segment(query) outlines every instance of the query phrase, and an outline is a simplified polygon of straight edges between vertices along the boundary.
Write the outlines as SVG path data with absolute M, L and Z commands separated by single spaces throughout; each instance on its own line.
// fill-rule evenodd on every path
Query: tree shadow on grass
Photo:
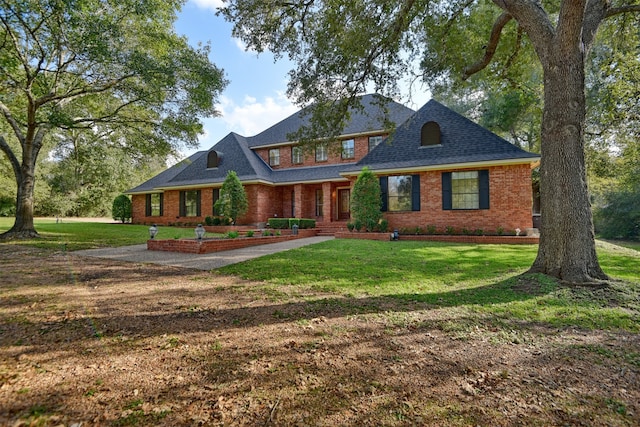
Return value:
M 34 321 L 27 318 L 18 320 L 6 318 L 0 323 L 0 328 L 5 332 L 0 340 L 0 348 L 15 345 L 13 337 L 23 337 L 20 344 L 34 346 L 32 351 L 38 351 L 36 346 L 57 343 L 70 343 L 81 340 L 122 336 L 150 337 L 177 334 L 224 331 L 283 323 L 309 321 L 321 317 L 328 319 L 347 316 L 394 312 L 399 313 L 423 312 L 436 309 L 503 304 L 535 298 L 553 290 L 553 286 L 540 281 L 536 276 L 523 275 L 481 287 L 424 294 L 402 294 L 381 296 L 359 297 L 324 296 L 315 298 L 307 297 L 302 301 L 275 303 L 254 299 L 229 301 L 227 306 L 220 307 L 214 297 L 217 292 L 206 289 L 193 290 L 181 288 L 163 290 L 159 288 L 148 294 L 136 295 L 129 293 L 105 294 L 98 308 L 89 315 L 85 313 L 68 313 L 59 319 Z M 171 302 L 180 297 L 183 302 L 186 295 L 193 304 L 177 306 Z M 13 300 L 5 309 L 18 309 L 21 301 Z M 132 298 L 140 299 L 135 305 L 135 312 L 127 312 L 129 305 L 133 303 Z M 246 289 L 238 288 L 229 293 L 241 295 Z

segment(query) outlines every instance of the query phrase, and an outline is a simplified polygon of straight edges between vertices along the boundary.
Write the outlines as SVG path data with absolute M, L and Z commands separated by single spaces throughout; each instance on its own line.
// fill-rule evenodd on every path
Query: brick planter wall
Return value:
M 308 237 L 312 237 L 316 235 L 316 229 L 299 230 L 298 235 L 265 236 L 247 237 L 240 237 L 233 239 L 203 239 L 201 242 L 194 239 L 153 239 L 147 240 L 147 250 L 201 254 L 238 249 L 248 247 L 298 239 Z
M 490 244 L 539 244 L 539 237 L 525 236 L 484 236 L 462 235 L 400 235 L 399 240 L 408 241 L 433 241 L 455 243 Z M 390 240 L 390 233 L 339 232 L 335 234 L 335 238 L 356 239 L 364 239 L 384 241 Z

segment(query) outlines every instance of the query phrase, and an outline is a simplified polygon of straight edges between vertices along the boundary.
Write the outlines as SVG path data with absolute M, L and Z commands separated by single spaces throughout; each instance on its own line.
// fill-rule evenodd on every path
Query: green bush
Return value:
M 289 228 L 289 218 L 269 218 L 268 220 L 268 224 L 270 228 L 277 229 L 285 229 Z
M 437 233 L 437 227 L 434 225 L 427 225 L 426 230 L 426 234 L 433 235 Z
M 301 220 L 297 218 L 289 218 L 288 221 L 288 228 L 292 229 L 293 227 L 293 225 L 297 225 L 300 229 L 300 222 Z
M 214 205 L 215 209 L 219 212 L 233 224 L 248 211 L 248 199 L 244 188 L 235 171 L 229 171 L 220 190 L 220 197 Z
M 246 232 L 246 237 L 253 237 L 254 235 L 254 231 L 252 230 L 250 230 Z
M 379 222 L 382 217 L 381 207 L 382 207 L 380 183 L 378 179 L 368 167 L 364 167 L 357 179 L 354 185 L 351 197 L 351 214 L 355 221 L 359 221 L 365 227 L 366 231 L 375 231 Z
M 302 229 L 311 229 L 316 227 L 316 220 L 314 219 L 306 219 L 302 218 L 304 219 L 300 219 L 299 228 Z
M 112 218 L 123 223 L 131 220 L 132 212 L 132 205 L 131 201 L 127 195 L 121 194 L 114 199 L 112 207 Z
M 234 239 L 239 237 L 239 232 L 237 231 L 229 231 L 226 236 L 227 238 Z

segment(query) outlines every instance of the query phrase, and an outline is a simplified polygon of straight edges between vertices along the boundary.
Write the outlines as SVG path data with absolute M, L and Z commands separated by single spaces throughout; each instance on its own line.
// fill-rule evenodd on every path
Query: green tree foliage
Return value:
M 319 114 L 330 118 L 311 120 L 312 127 L 319 123 L 335 123 L 334 133 L 339 134 L 349 104 L 357 101 L 356 95 L 373 89 L 385 95 L 398 95 L 400 80 L 419 76 L 434 88 L 443 82 L 500 76 L 501 85 L 491 85 L 489 93 L 499 93 L 502 98 L 492 109 L 499 113 L 507 110 L 501 104 L 514 105 L 529 114 L 535 112 L 538 95 L 542 103 L 540 151 L 542 155 L 540 182 L 542 231 L 538 254 L 530 271 L 544 273 L 572 283 L 588 283 L 607 279 L 597 260 L 585 165 L 586 62 L 601 23 L 614 20 L 620 31 L 637 31 L 640 6 L 634 1 L 608 2 L 604 0 L 560 0 L 542 3 L 536 0 L 467 1 L 463 0 L 411 0 L 399 2 L 386 0 L 304 1 L 276 2 L 265 0 L 229 0 L 222 12 L 234 25 L 234 35 L 259 52 L 268 49 L 278 55 L 287 55 L 297 64 L 291 72 L 288 93 L 304 105 L 316 102 Z M 542 91 L 537 87 L 525 90 L 527 78 L 538 72 L 535 82 L 543 81 Z M 518 97 L 511 98 L 507 95 L 514 88 L 520 88 Z M 317 126 L 322 132 L 332 128 Z M 340 108 L 326 108 L 329 104 Z
M 48 161 L 43 179 L 47 186 L 47 196 L 44 200 L 36 195 L 35 210 L 38 214 L 68 216 L 108 216 L 111 210 L 111 201 L 124 189 L 130 187 L 130 182 L 142 182 L 167 167 L 165 161 L 158 155 L 144 155 L 133 153 L 120 147 L 110 138 L 98 138 L 94 133 L 74 129 L 60 135 L 60 142 L 52 153 L 55 161 Z
M 223 215 L 229 218 L 231 218 L 232 224 L 236 224 L 236 221 L 248 211 L 248 200 L 244 188 L 235 171 L 229 171 L 221 188 L 220 192 L 220 196 L 218 200 L 215 204 L 215 209 Z
M 606 194 L 604 205 L 596 209 L 594 218 L 597 232 L 604 238 L 617 239 L 640 239 L 640 187 L 622 190 L 617 189 Z
M 226 83 L 223 73 L 208 60 L 209 46 L 192 48 L 184 37 L 178 36 L 172 27 L 183 0 L 0 0 L 0 111 L 3 124 L 0 128 L 0 148 L 10 163 L 17 187 L 15 224 L 3 237 L 33 237 L 38 235 L 33 227 L 34 189 L 37 161 L 47 141 L 53 145 L 64 138 L 60 134 L 72 129 L 81 129 L 97 138 L 117 144 L 128 152 L 165 154 L 182 145 L 195 145 L 203 127 L 198 117 L 216 115 L 215 100 Z
M 112 210 L 112 216 L 114 220 L 118 220 L 124 223 L 130 220 L 132 216 L 132 203 L 128 196 L 122 194 L 113 199 Z
M 373 173 L 368 167 L 364 167 L 355 182 L 351 196 L 351 213 L 354 223 L 358 223 L 363 225 L 367 231 L 374 231 L 379 222 L 382 218 L 381 205 L 382 207 L 381 196 L 381 190 L 379 181 Z

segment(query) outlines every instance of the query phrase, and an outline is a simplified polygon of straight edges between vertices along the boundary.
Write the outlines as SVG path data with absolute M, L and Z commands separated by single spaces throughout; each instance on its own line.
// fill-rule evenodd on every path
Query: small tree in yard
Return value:
M 235 171 L 229 171 L 221 188 L 220 193 L 220 198 L 216 201 L 215 206 L 216 210 L 225 216 L 231 219 L 233 225 L 236 223 L 237 218 L 245 214 L 248 209 L 248 200 L 244 189 Z
M 124 223 L 131 219 L 132 215 L 132 203 L 128 196 L 121 194 L 114 199 L 112 207 L 112 216 L 114 220 L 118 220 Z
M 354 184 L 353 193 L 351 197 L 351 211 L 354 223 L 359 224 L 365 227 L 366 231 L 373 231 L 382 217 L 381 206 L 382 206 L 381 197 L 381 190 L 379 181 L 368 167 L 364 167 Z

